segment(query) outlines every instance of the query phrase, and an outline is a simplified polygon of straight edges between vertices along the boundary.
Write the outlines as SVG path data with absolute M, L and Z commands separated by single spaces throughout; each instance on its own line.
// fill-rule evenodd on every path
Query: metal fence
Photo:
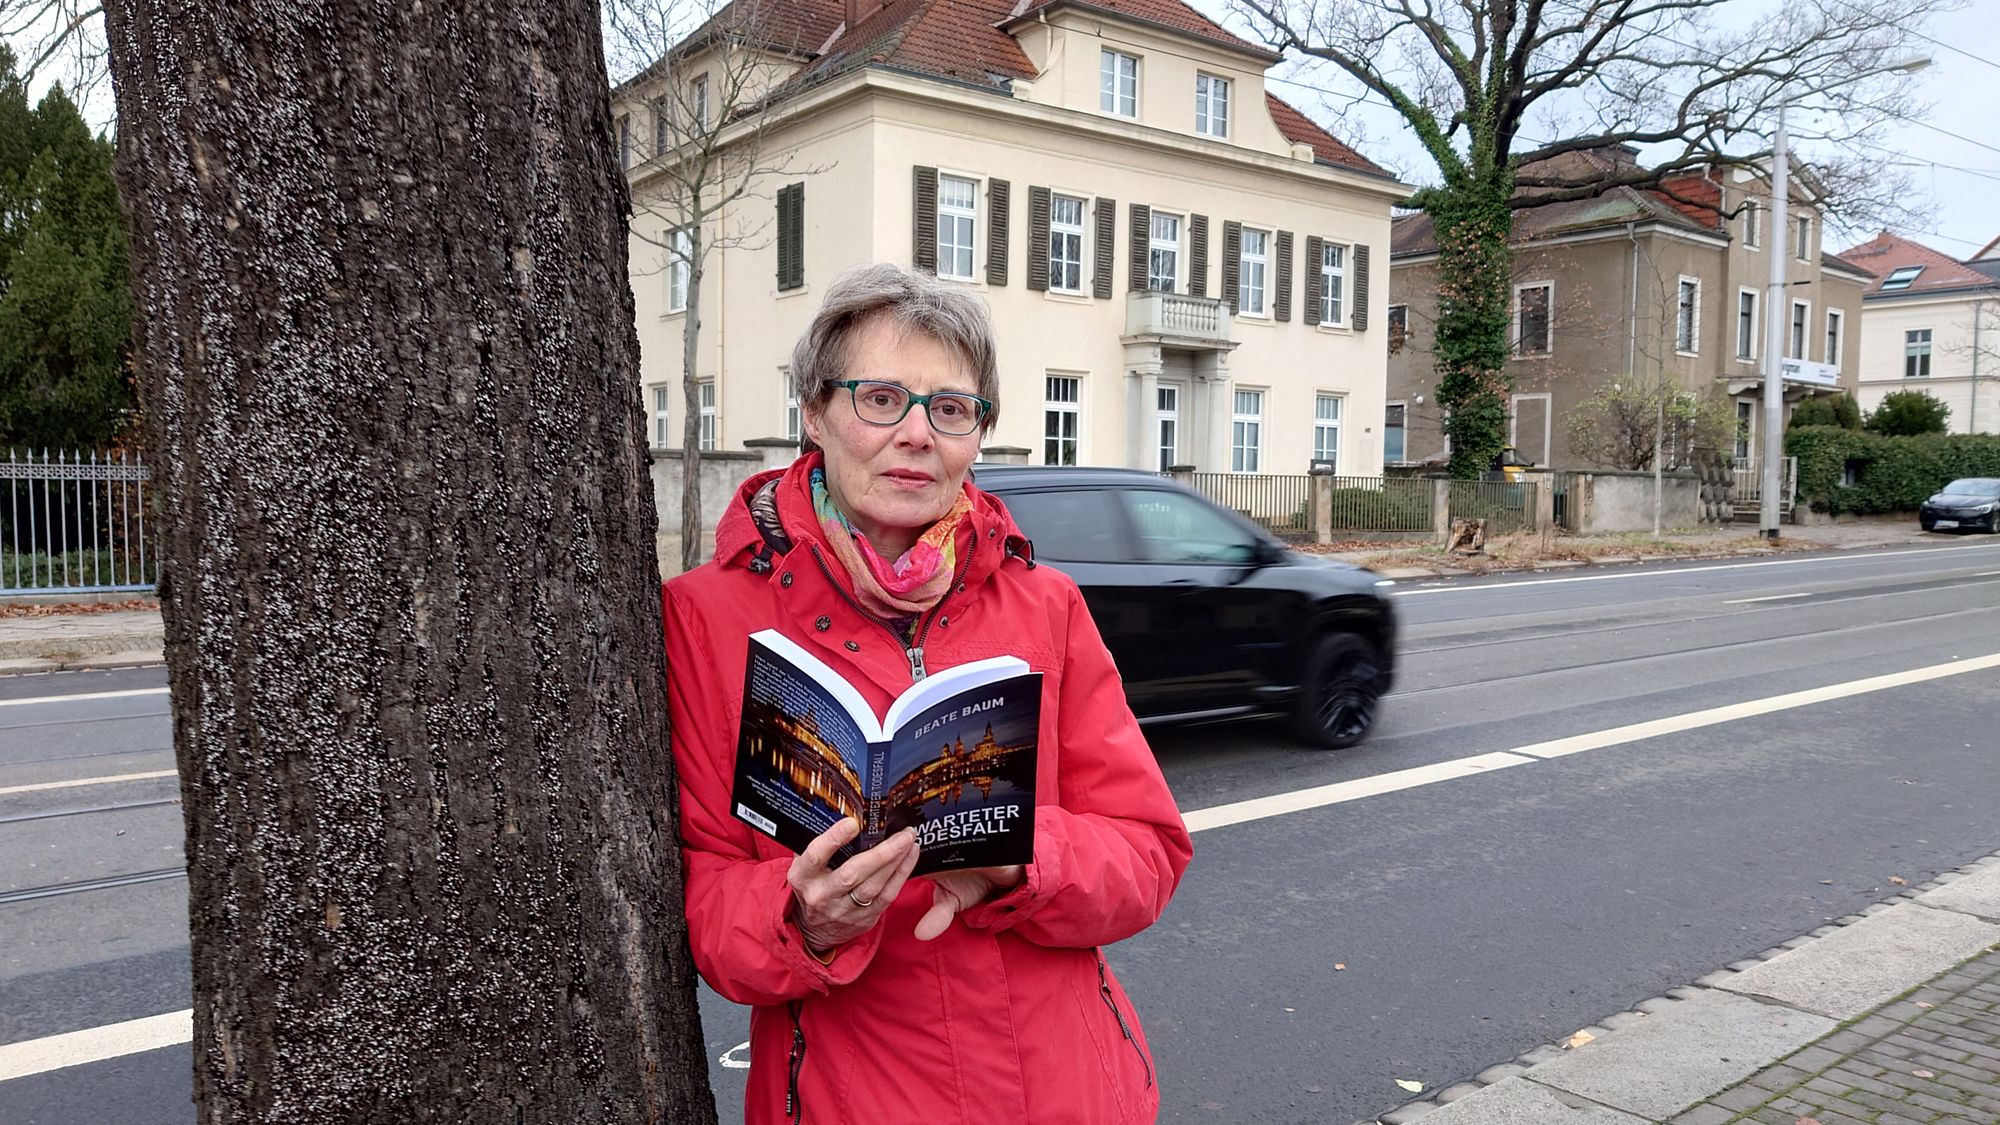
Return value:
M 150 473 L 141 456 L 84 452 L 10 451 L 0 463 L 0 595 L 85 593 L 115 591 L 140 592 L 151 590 L 156 582 L 157 551 L 150 545 L 145 490 Z
M 1536 513 L 1533 506 L 1533 486 L 1524 483 L 1484 480 L 1451 480 L 1449 484 L 1448 514 L 1451 518 L 1482 519 L 1486 521 L 1486 532 L 1489 536 L 1510 534 L 1536 530 Z
M 1434 487 L 1429 479 L 1410 477 L 1372 477 L 1334 476 L 1331 483 L 1331 527 L 1337 531 L 1424 532 L 1432 529 L 1432 498 Z
M 1303 475 L 1281 475 L 1196 472 L 1182 478 L 1192 488 L 1220 504 L 1274 530 L 1311 530 L 1310 510 L 1311 477 Z

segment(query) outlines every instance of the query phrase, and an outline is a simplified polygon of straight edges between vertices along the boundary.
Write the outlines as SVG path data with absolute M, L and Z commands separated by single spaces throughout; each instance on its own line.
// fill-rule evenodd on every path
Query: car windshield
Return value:
M 1957 495 L 1981 497 L 2000 497 L 2000 481 L 1984 479 L 1964 479 L 1951 482 L 1943 490 L 1943 495 Z

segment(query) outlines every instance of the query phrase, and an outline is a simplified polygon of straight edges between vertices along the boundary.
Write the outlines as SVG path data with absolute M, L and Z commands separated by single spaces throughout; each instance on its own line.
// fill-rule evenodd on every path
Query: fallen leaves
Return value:
M 1564 1041 L 1563 1048 L 1567 1050 L 1574 1050 L 1595 1041 L 1596 1036 L 1587 1030 L 1580 1030 Z
M 1899 876 L 1891 875 L 1888 880 L 1892 885 L 1904 886 L 1908 885 L 1907 880 Z
M 159 602 L 154 599 L 127 599 L 115 601 L 0 605 L 0 617 L 37 617 L 99 614 L 140 610 L 158 610 Z
M 1394 1083 L 1404 1090 L 1411 1093 L 1421 1093 L 1425 1088 L 1425 1084 L 1420 1081 L 1405 1079 L 1397 1079 Z
M 1347 967 L 1345 963 L 1335 963 L 1334 966 L 1335 971 L 1345 971 Z
M 1922 1068 L 1916 1068 L 1911 1071 L 1912 1075 L 1921 1078 L 1929 1079 L 1935 1077 L 1935 1073 L 1930 1070 Z

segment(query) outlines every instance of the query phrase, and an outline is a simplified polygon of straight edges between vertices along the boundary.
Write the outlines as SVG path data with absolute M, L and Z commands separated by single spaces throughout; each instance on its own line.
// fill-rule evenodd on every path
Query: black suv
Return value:
M 1078 583 L 1124 679 L 1129 702 L 1142 721 L 1180 720 L 1255 713 L 1289 713 L 1296 734 L 1316 747 L 1345 748 L 1365 738 L 1392 680 L 1396 623 L 1385 582 L 1365 569 L 1289 550 L 1254 523 L 1165 478 L 1138 470 L 978 465 L 974 482 L 1002 499 L 1034 546 L 1035 561 L 1060 568 Z

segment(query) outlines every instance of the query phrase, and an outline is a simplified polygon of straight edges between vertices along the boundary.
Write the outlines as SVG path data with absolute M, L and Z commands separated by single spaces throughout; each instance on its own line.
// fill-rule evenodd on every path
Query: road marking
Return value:
M 16 794 L 113 783 L 153 779 L 178 776 L 177 770 L 160 770 L 117 775 L 112 775 L 30 784 L 0 788 L 0 797 Z
M 1191 811 L 1183 817 L 1190 833 L 1312 809 L 1533 762 L 1533 758 L 1505 752 L 1496 752 L 1274 795 Z
M 169 688 L 161 687 L 150 689 L 140 689 L 21 698 L 0 700 L 0 707 L 123 698 L 163 695 L 168 694 Z
M 1642 569 L 1612 573 L 1465 585 L 1448 585 L 1391 591 L 1390 597 L 1404 597 L 1493 589 L 1509 589 L 1542 585 L 1656 577 L 1670 575 L 1706 573 L 1726 570 L 1820 563 L 1835 563 L 1956 551 L 1992 550 L 1998 545 L 1989 545 L 1968 547 L 1948 547 L 1887 551 L 1829 557 L 1823 556 L 1650 570 Z
M 1722 604 L 1748 604 L 1805 597 L 1810 595 L 1810 591 L 1793 593 L 1773 595 L 1752 598 L 1729 600 Z
M 2000 571 L 1989 571 L 1987 572 L 1979 572 L 1974 574 L 1973 577 L 1993 577 L 2000 576 Z
M 109 1025 L 0 1046 L 0 1082 L 49 1071 L 192 1042 L 192 1008 Z

